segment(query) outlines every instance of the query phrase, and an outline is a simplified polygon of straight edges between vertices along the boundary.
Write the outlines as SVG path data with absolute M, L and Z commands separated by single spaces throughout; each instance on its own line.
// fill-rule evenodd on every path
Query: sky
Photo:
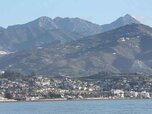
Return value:
M 152 8 L 152 0 L 0 0 L 0 26 L 5 27 L 10 26 L 8 25 L 22 24 L 26 23 L 35 19 L 42 16 L 47 16 L 51 18 L 60 17 L 78 17 L 101 25 L 109 23 L 117 19 L 118 17 L 123 16 L 126 14 L 130 14 L 143 23 L 152 26 L 152 12 L 151 14 Z

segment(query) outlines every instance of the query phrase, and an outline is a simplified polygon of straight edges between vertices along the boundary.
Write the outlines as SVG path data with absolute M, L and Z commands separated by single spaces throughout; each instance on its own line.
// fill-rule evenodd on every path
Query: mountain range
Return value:
M 127 14 L 123 17 L 121 17 L 115 21 L 109 24 L 103 25 L 99 25 L 77 18 L 62 18 L 58 17 L 54 19 L 51 19 L 47 17 L 42 17 L 23 25 L 17 25 L 9 27 L 6 29 L 0 28 L 0 39 L 1 49 L 13 52 L 0 58 L 0 70 L 16 70 L 21 72 L 28 73 L 35 72 L 39 74 L 57 74 L 75 77 L 86 76 L 92 75 L 101 72 L 125 73 L 129 73 L 152 74 L 152 44 L 151 46 L 152 38 L 152 28 L 148 26 L 142 24 L 131 16 Z M 8 45 L 9 48 L 7 48 L 7 43 L 11 45 Z
M 78 18 L 62 18 L 58 17 L 54 19 L 44 16 L 37 19 L 28 23 L 24 24 L 9 26 L 6 29 L 1 27 L 0 30 L 0 50 L 2 51 L 11 52 L 15 52 L 23 50 L 41 46 L 41 45 L 58 41 L 62 43 L 73 41 L 92 35 L 93 35 L 107 31 L 123 26 L 129 24 L 136 23 L 140 23 L 135 19 L 128 14 L 123 17 L 121 17 L 115 21 L 110 24 L 104 25 L 98 25 L 88 21 Z

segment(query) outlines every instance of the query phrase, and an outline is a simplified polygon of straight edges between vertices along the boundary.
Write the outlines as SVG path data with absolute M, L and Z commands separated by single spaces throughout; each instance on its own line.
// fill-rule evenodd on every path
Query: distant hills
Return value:
M 34 72 L 38 74 L 48 74 L 68 76 L 75 77 L 87 76 L 99 73 L 100 72 L 123 73 L 133 73 L 144 74 L 144 75 L 152 73 L 152 33 L 152 28 L 148 26 L 142 24 L 128 14 L 123 17 L 121 17 L 115 21 L 110 24 L 104 25 L 99 25 L 77 18 L 62 18 L 58 17 L 54 19 L 47 17 L 41 17 L 33 21 L 26 24 L 20 25 L 11 26 L 6 29 L 2 28 L 0 30 L 0 49 L 13 52 L 5 55 L 3 50 L 3 55 L 0 59 L 0 70 L 14 70 L 19 71 L 25 73 L 29 73 Z
M 50 43 L 55 42 L 59 42 L 63 43 L 77 40 L 81 38 L 93 35 L 114 29 L 125 25 L 134 23 L 138 24 L 140 23 L 131 16 L 127 14 L 123 17 L 121 17 L 115 21 L 109 24 L 103 25 L 98 25 L 88 21 L 78 18 L 62 18 L 58 17 L 54 19 L 44 16 L 37 19 L 33 21 L 26 23 L 27 24 L 9 26 L 7 29 L 0 27 L 0 50 L 3 51 L 11 52 L 15 52 L 36 47 Z

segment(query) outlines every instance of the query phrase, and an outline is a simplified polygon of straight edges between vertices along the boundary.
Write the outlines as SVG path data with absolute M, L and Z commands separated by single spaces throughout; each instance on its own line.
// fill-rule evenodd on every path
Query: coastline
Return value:
M 84 101 L 89 100 L 87 101 L 96 100 L 142 100 L 146 98 L 105 98 L 99 97 L 97 98 L 91 98 L 77 99 L 69 99 L 71 100 L 67 99 L 60 98 L 56 99 L 44 99 L 34 100 L 28 101 L 24 100 L 20 101 L 12 99 L 2 100 L 0 100 L 0 103 L 17 102 L 49 102 L 53 101 L 51 102 L 56 101 Z
M 19 102 L 17 100 L 11 99 L 0 99 L 0 103 L 11 102 Z

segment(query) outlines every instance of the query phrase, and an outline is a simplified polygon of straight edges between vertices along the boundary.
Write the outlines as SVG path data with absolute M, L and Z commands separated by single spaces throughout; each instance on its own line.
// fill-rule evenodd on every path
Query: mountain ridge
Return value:
M 104 27 L 100 26 L 102 25 L 95 24 L 91 22 L 78 18 L 63 18 L 59 17 L 52 19 L 51 18 L 46 16 L 42 16 L 42 17 L 36 19 L 30 22 L 23 24 L 8 26 L 8 28 L 1 28 L 0 31 L 0 50 L 3 51 L 14 52 L 22 50 L 31 48 L 49 43 L 56 41 L 61 41 L 62 43 L 69 42 L 75 40 L 92 35 L 98 34 L 103 32 L 111 30 L 121 26 L 123 26 L 128 23 L 123 24 L 119 23 L 113 28 L 113 25 L 109 24 L 108 27 L 108 29 L 104 30 Z M 133 17 L 126 16 L 122 17 L 125 18 L 130 17 L 126 20 L 132 20 L 128 22 L 131 24 L 132 24 Z M 136 21 L 133 22 L 136 23 Z
M 3 70 L 11 69 L 14 70 L 18 70 L 25 73 L 36 72 L 42 74 L 59 74 L 71 76 L 75 77 L 84 76 L 88 76 L 100 72 L 104 71 L 118 73 L 127 73 L 152 74 L 152 61 L 151 63 L 152 48 L 151 44 L 152 40 L 152 28 L 141 24 L 131 24 L 133 25 L 128 25 L 106 32 L 91 36 L 64 44 L 58 44 L 51 47 L 49 46 L 39 48 L 35 48 L 15 53 L 4 57 L 0 59 L 0 69 Z

